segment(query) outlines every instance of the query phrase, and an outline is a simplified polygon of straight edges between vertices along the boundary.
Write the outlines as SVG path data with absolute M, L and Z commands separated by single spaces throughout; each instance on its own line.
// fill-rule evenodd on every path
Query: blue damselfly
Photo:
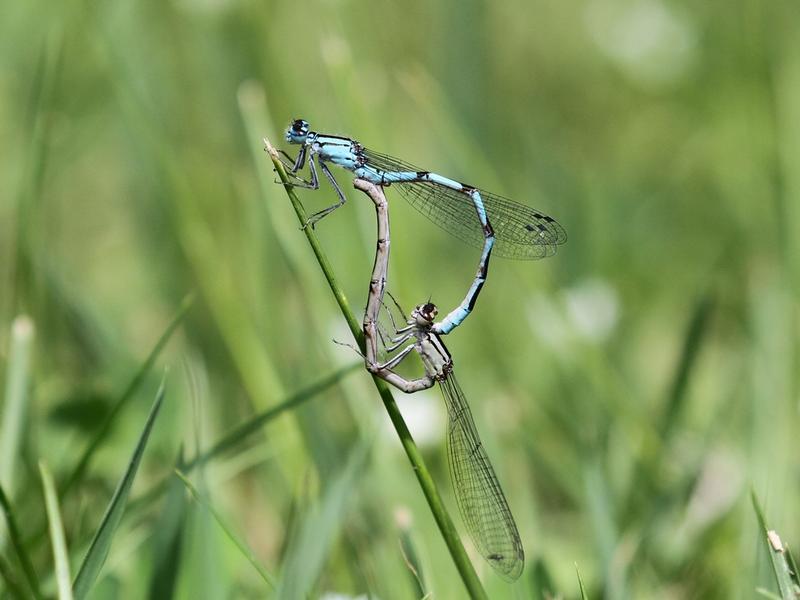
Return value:
M 531 207 L 414 166 L 409 163 L 369 149 L 353 139 L 313 132 L 305 120 L 297 119 L 286 129 L 286 141 L 301 146 L 296 159 L 280 150 L 289 175 L 294 178 L 292 186 L 319 189 L 317 164 L 339 197 L 336 203 L 312 215 L 305 225 L 312 225 L 345 203 L 345 195 L 328 167 L 329 162 L 352 172 L 359 178 L 383 187 L 395 185 L 410 204 L 437 225 L 469 244 L 482 248 L 476 276 L 464 300 L 435 327 L 435 333 L 448 333 L 462 322 L 472 310 L 488 273 L 488 264 L 492 252 L 502 257 L 520 259 L 539 259 L 554 254 L 558 246 L 566 241 L 566 233 L 563 227 L 552 218 Z M 307 181 L 298 175 L 308 160 L 310 177 Z

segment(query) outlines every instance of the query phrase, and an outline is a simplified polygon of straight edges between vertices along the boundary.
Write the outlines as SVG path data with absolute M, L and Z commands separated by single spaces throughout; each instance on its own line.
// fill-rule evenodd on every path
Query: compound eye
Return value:
M 438 312 L 436 305 L 432 303 L 427 303 L 423 305 L 420 305 L 417 310 L 418 313 L 421 318 L 428 322 L 433 322 Z

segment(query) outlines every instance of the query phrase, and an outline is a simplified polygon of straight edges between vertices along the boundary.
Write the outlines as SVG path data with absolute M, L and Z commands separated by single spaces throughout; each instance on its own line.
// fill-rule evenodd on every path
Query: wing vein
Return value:
M 480 440 L 470 409 L 453 373 L 440 382 L 449 417 L 447 443 L 448 461 L 458 506 L 465 525 L 478 551 L 501 575 L 510 580 L 516 579 L 522 571 L 524 563 L 524 555 L 519 533 L 502 489 L 486 452 Z
M 516 259 L 540 259 L 554 254 L 559 246 L 567 241 L 566 231 L 557 221 L 533 208 L 478 188 L 496 237 L 494 253 L 499 256 Z M 483 246 L 484 234 L 471 199 L 465 193 L 431 182 L 394 183 L 402 196 L 417 210 L 437 225 L 468 244 L 479 248 Z M 369 165 L 384 171 L 421 171 L 421 169 L 404 161 L 365 148 L 363 152 Z

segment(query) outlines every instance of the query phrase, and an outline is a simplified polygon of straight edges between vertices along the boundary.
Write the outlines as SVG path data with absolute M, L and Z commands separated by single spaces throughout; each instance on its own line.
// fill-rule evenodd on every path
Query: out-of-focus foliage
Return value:
M 496 260 L 473 316 L 447 340 L 487 449 L 499 474 L 525 543 L 527 566 L 519 582 L 510 587 L 473 555 L 490 598 L 580 596 L 576 563 L 589 598 L 752 598 L 758 586 L 778 591 L 748 494 L 752 486 L 785 543 L 800 540 L 798 292 L 800 277 L 800 13 L 792 0 L 696 3 L 661 0 L 591 0 L 579 2 L 269 2 L 202 0 L 46 3 L 4 2 L 0 24 L 0 417 L 1 447 L 16 458 L 0 477 L 44 593 L 56 593 L 38 463 L 41 458 L 54 473 L 72 569 L 77 570 L 134 448 L 165 365 L 171 365 L 163 407 L 92 598 L 261 598 L 273 593 L 204 507 L 185 499 L 184 485 L 164 479 L 236 427 L 355 360 L 346 328 L 261 149 L 261 135 L 286 148 L 281 133 L 291 118 L 305 117 L 316 130 L 354 137 L 370 147 L 535 206 L 560 220 L 571 237 L 555 257 L 537 263 Z M 193 464 L 192 481 L 283 590 L 298 577 L 310 524 L 321 519 L 326 543 L 308 564 L 310 594 L 410 598 L 431 590 L 436 598 L 461 598 L 465 592 L 367 375 L 357 370 L 314 390 L 226 453 Z M 389 188 L 392 222 L 391 292 L 407 307 L 431 296 L 443 309 L 457 304 L 469 285 L 479 255 L 425 220 Z M 336 172 L 351 201 L 315 227 L 355 310 L 363 308 L 375 244 L 374 209 Z M 397 398 L 455 517 L 444 451 L 444 408 L 434 392 Z M 80 482 L 61 493 L 82 455 L 192 289 L 195 304 L 94 453 Z M 3 520 L 0 530 L 0 596 L 31 590 Z M 29 363 L 15 359 L 14 319 L 35 330 Z M 299 191 L 309 212 L 333 203 L 333 191 L 324 184 L 319 192 Z M 347 467 L 377 429 L 362 469 Z M 345 498 L 342 482 L 356 481 Z

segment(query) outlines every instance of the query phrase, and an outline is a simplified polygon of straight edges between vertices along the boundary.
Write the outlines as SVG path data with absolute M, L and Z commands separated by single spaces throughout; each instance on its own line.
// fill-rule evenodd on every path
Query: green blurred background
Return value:
M 26 313 L 35 326 L 28 401 L 17 426 L 7 424 L 4 449 L 15 457 L 5 481 L 38 571 L 52 593 L 51 560 L 36 462 L 43 458 L 63 483 L 189 292 L 197 293 L 192 308 L 91 459 L 84 479 L 60 498 L 73 565 L 78 565 L 132 451 L 165 366 L 169 366 L 166 400 L 94 598 L 260 598 L 274 593 L 177 480 L 151 493 L 182 453 L 191 458 L 234 426 L 359 358 L 331 340 L 350 342 L 349 333 L 265 154 L 261 136 L 284 148 L 283 131 L 291 118 L 304 117 L 318 131 L 350 136 L 377 150 L 530 204 L 559 219 L 571 237 L 555 257 L 537 263 L 496 260 L 476 311 L 447 341 L 477 422 L 520 527 L 527 555 L 526 572 L 513 587 L 501 581 L 466 544 L 491 598 L 577 597 L 576 564 L 592 598 L 752 598 L 757 587 L 775 587 L 748 495 L 752 486 L 784 541 L 800 540 L 800 455 L 797 451 L 800 182 L 800 16 L 793 0 L 694 3 L 662 0 L 593 0 L 574 2 L 261 2 L 229 0 L 177 0 L 173 2 L 4 2 L 0 8 L 0 349 L 8 397 L 13 320 Z M 412 472 L 367 375 L 358 368 L 191 476 L 288 597 L 462 597 L 466 595 Z M 407 307 L 430 296 L 444 309 L 458 303 L 473 275 L 478 254 L 421 217 L 390 189 L 393 242 L 389 288 Z M 374 210 L 336 171 L 351 201 L 315 229 L 356 312 L 363 311 L 375 242 Z M 444 406 L 436 393 L 397 398 L 461 532 L 444 456 Z M 308 212 L 330 205 L 334 194 L 324 183 L 321 192 L 299 191 Z M 411 575 L 406 559 L 420 568 L 422 584 Z

